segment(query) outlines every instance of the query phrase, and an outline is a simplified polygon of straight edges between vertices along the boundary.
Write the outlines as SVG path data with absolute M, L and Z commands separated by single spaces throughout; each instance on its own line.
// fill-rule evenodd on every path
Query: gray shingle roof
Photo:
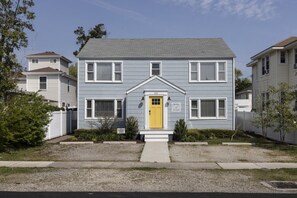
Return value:
M 200 58 L 232 58 L 236 56 L 223 40 L 224 39 L 218 38 L 163 38 L 161 39 L 90 39 L 77 56 L 79 58 L 83 58 L 90 59 L 94 58 L 109 59 L 122 59 L 133 58 L 138 59 L 153 58 L 157 59 L 158 58 L 180 59 L 185 58 L 191 59 Z

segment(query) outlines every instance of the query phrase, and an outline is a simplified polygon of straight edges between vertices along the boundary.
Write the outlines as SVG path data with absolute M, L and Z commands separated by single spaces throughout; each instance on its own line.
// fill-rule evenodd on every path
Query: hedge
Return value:
M 78 129 L 74 131 L 74 134 L 77 139 L 77 140 L 82 141 L 92 141 L 96 142 L 103 141 L 114 141 L 123 140 L 125 136 L 117 134 L 115 130 L 111 133 L 101 133 L 99 129 Z
M 187 141 L 191 142 L 198 141 L 202 141 L 212 139 L 230 139 L 235 132 L 235 130 L 219 129 L 188 129 L 188 130 L 185 137 L 180 140 L 183 141 Z M 235 136 L 235 138 L 241 137 L 245 137 L 244 133 L 242 131 L 238 131 Z

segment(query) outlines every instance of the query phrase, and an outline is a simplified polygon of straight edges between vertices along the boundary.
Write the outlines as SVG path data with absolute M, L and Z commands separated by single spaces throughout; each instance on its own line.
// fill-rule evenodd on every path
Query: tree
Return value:
M 42 144 L 45 136 L 46 130 L 45 126 L 49 124 L 50 120 L 50 116 L 49 112 L 53 110 L 53 107 L 43 100 L 45 99 L 36 93 L 29 93 L 31 94 L 21 92 L 15 96 L 5 103 L 0 101 L 0 150 L 4 150 L 8 148 L 17 148 L 24 147 L 37 146 Z
M 237 69 L 235 69 L 235 92 L 237 93 L 248 87 L 252 85 L 252 83 L 250 79 L 246 78 L 242 78 L 242 74 L 241 70 Z
M 21 70 L 21 67 L 18 63 L 16 59 L 15 50 L 19 50 L 23 47 L 27 47 L 28 41 L 26 34 L 26 30 L 33 31 L 32 21 L 35 17 L 34 13 L 29 10 L 34 4 L 33 0 L 0 0 L 0 100 L 6 100 L 8 93 L 12 90 L 16 88 L 15 80 L 17 76 Z
M 261 128 L 262 134 L 265 137 L 267 137 L 267 129 L 274 126 L 274 123 L 273 118 L 274 118 L 272 105 L 269 103 L 271 103 L 269 98 L 266 98 L 266 99 L 258 97 L 257 99 L 256 97 L 256 108 L 257 110 L 253 119 L 252 118 L 252 123 L 255 127 L 260 128 Z
M 84 46 L 90 38 L 102 38 L 106 36 L 107 34 L 104 24 L 98 24 L 93 28 L 89 29 L 88 34 L 86 34 L 84 28 L 80 26 L 74 31 L 74 33 L 76 36 L 76 44 L 80 45 L 79 50 L 74 51 L 73 54 L 76 56 L 79 52 Z
M 69 75 L 73 77 L 77 78 L 77 63 L 70 65 L 69 70 Z
M 294 111 L 292 107 L 292 103 L 296 100 L 296 95 L 295 86 L 291 86 L 286 83 L 281 83 L 276 87 L 270 87 L 269 89 L 269 93 L 271 93 L 271 102 L 270 100 L 273 110 L 274 120 L 276 124 L 275 132 L 279 132 L 280 137 L 280 141 L 284 141 L 286 133 L 292 132 L 292 131 L 297 129 L 297 125 L 296 123 L 297 119 L 297 115 L 295 111 Z

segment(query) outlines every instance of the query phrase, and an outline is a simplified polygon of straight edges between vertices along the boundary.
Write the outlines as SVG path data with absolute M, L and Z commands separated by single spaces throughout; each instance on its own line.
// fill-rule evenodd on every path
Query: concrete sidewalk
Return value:
M 154 168 L 159 169 L 163 168 L 167 169 L 184 170 L 207 170 L 211 169 L 232 170 L 238 170 L 261 169 L 280 169 L 284 168 L 285 169 L 289 168 L 293 169 L 297 169 L 297 163 L 281 163 L 277 162 L 273 163 L 217 163 L 213 162 L 211 163 L 161 163 L 139 162 L 111 162 L 89 161 L 69 161 L 65 162 L 59 161 L 0 161 L 0 167 L 8 167 L 15 168 L 19 167 L 38 168 L 98 168 L 117 169 L 140 168 L 138 169 L 145 168 Z
M 165 163 L 170 163 L 170 159 L 169 155 L 168 144 L 167 142 L 146 142 L 142 153 L 140 161 L 143 162 L 148 162 Z

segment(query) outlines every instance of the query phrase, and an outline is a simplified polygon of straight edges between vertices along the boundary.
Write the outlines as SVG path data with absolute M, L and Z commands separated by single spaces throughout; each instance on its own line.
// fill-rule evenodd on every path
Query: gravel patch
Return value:
M 280 151 L 276 151 L 255 147 L 245 146 L 247 147 L 239 146 L 211 146 L 177 145 L 170 145 L 169 148 L 170 155 L 172 162 L 283 162 L 290 161 L 294 160 L 294 158 L 285 154 L 285 153 Z
M 49 146 L 41 152 L 45 155 L 49 156 L 52 160 L 71 161 L 139 161 L 141 153 L 143 149 L 144 144 L 97 144 L 73 145 L 64 145 L 56 144 Z
M 169 170 L 165 169 L 157 170 L 145 170 L 126 169 L 122 170 L 114 169 L 49 169 L 48 171 L 24 174 L 15 174 L 4 176 L 0 174 L 0 191 L 97 191 L 120 192 L 139 192 L 143 191 L 150 192 L 278 192 L 265 187 L 258 181 L 248 174 L 245 174 L 239 171 L 213 171 L 175 170 Z

